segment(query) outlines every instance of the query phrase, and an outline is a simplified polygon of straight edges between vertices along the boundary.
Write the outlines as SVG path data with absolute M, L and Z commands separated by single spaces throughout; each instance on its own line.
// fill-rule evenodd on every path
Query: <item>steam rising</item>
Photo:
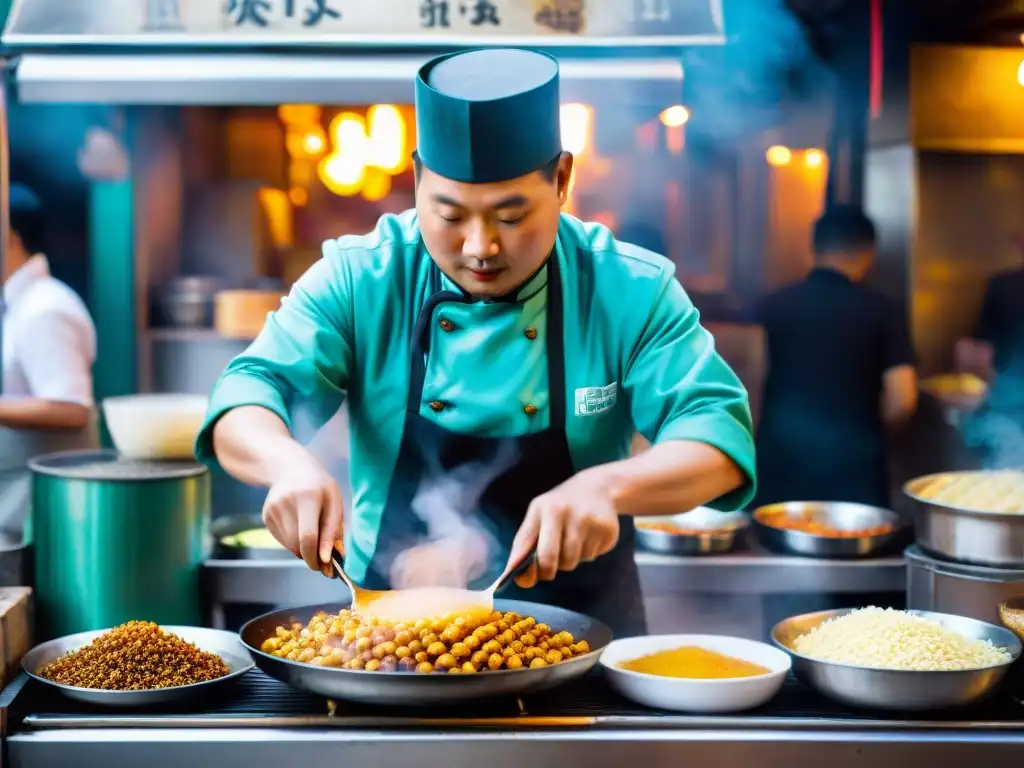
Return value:
M 782 0 L 738 0 L 725 8 L 725 25 L 729 40 L 724 49 L 696 49 L 687 53 L 684 102 L 692 107 L 693 119 L 691 129 L 719 144 L 738 142 L 751 133 L 776 127 L 780 119 L 779 112 L 784 102 L 818 102 L 831 81 L 829 73 L 813 46 L 808 25 Z
M 426 527 L 426 535 L 419 541 L 399 552 L 390 564 L 390 581 L 392 589 L 408 589 L 429 586 L 464 588 L 483 575 L 495 564 L 493 560 L 504 552 L 494 526 L 476 512 L 478 503 L 491 482 L 510 468 L 516 462 L 517 450 L 511 442 L 503 442 L 493 460 L 474 462 L 445 473 L 435 464 L 433 478 L 422 483 L 412 504 L 412 511 Z
M 965 422 L 963 429 L 965 444 L 975 448 L 981 448 L 984 452 L 982 463 L 983 469 L 1024 469 L 1024 377 L 1016 369 L 1000 372 L 992 385 L 988 402 Z

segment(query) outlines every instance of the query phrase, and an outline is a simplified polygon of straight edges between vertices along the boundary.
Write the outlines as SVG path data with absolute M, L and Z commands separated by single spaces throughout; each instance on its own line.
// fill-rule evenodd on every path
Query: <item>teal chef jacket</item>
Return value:
M 291 426 L 294 415 L 303 408 L 317 426 L 327 422 L 347 399 L 351 436 L 352 506 L 345 530 L 346 568 L 355 580 L 363 580 L 378 543 L 382 514 L 402 435 L 415 323 L 429 295 L 433 263 L 424 247 L 414 211 L 385 216 L 368 236 L 345 236 L 323 243 L 323 257 L 298 281 L 248 349 L 231 362 L 214 387 L 207 420 L 196 442 L 198 459 L 212 465 L 212 426 L 223 413 L 238 406 L 257 405 L 270 409 Z M 674 276 L 674 265 L 663 257 L 614 239 L 609 229 L 562 214 L 553 258 L 559 259 L 563 295 L 567 417 L 566 434 L 576 471 L 628 457 L 634 428 L 650 441 L 689 440 L 707 443 L 727 454 L 745 473 L 746 485 L 711 504 L 730 511 L 747 505 L 755 490 L 752 424 L 746 389 L 715 350 L 713 338 L 699 323 L 698 313 Z M 488 437 L 516 436 L 547 428 L 549 418 L 545 345 L 547 267 L 520 288 L 513 301 L 441 304 L 433 313 L 420 414 L 450 430 Z M 460 291 L 442 272 L 442 289 Z

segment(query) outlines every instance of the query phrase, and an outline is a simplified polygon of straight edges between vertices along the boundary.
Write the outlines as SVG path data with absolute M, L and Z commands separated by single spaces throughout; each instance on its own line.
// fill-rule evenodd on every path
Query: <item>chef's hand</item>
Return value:
M 320 571 L 329 577 L 334 575 L 330 552 L 336 543 L 341 547 L 343 512 L 341 492 L 336 482 L 304 448 L 294 456 L 288 459 L 279 468 L 276 480 L 271 484 L 262 512 L 263 520 L 274 537 L 297 557 L 301 558 L 311 569 Z
M 606 483 L 599 472 L 588 470 L 576 475 L 550 491 L 534 499 L 529 507 L 511 548 L 510 563 L 522 561 L 536 543 L 537 556 L 535 562 L 515 579 L 518 586 L 526 588 L 534 586 L 538 580 L 549 581 L 555 578 L 557 571 L 572 571 L 581 563 L 587 563 L 608 552 L 615 546 L 619 535 L 618 513 Z

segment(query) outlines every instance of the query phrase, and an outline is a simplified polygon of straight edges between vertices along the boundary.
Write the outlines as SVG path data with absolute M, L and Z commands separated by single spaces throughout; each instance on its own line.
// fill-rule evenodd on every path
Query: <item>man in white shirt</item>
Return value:
M 45 216 L 38 197 L 24 186 L 12 185 L 9 198 L 11 224 L 4 264 L 2 347 L 3 374 L 0 401 L 0 531 L 19 538 L 29 511 L 31 481 L 27 463 L 32 457 L 56 451 L 98 447 L 93 398 L 92 366 L 96 356 L 96 334 L 94 324 L 82 300 L 67 285 L 51 276 L 44 252 Z

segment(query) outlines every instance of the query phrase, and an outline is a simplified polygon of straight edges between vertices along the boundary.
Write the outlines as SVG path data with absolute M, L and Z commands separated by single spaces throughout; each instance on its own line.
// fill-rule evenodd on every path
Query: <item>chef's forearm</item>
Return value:
M 643 453 L 624 460 L 595 467 L 584 471 L 596 473 L 602 482 L 606 483 L 620 513 L 637 516 L 674 514 L 706 504 L 740 487 L 744 482 L 744 475 L 738 466 L 724 453 L 710 445 L 694 441 L 678 441 L 670 440 L 654 446 Z
M 218 463 L 231 476 L 250 485 L 269 487 L 295 461 L 306 455 L 306 450 L 292 437 L 286 424 L 279 416 L 270 410 L 259 406 L 242 406 L 231 409 L 218 420 L 213 429 L 213 446 Z
M 91 409 L 79 403 L 32 398 L 5 398 L 0 399 L 0 426 L 16 429 L 67 430 L 84 428 L 92 417 Z

